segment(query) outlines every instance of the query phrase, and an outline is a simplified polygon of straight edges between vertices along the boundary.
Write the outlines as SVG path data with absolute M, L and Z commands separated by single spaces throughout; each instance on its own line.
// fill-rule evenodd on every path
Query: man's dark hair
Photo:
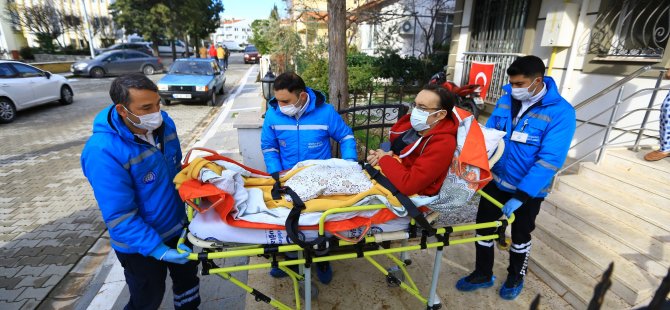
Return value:
M 287 72 L 283 73 L 276 77 L 274 84 L 274 91 L 282 90 L 286 90 L 292 93 L 297 93 L 306 91 L 306 86 L 304 80 L 300 76 L 293 72 Z
M 438 95 L 440 108 L 446 110 L 450 114 L 454 106 L 457 101 L 456 95 L 445 88 L 439 85 L 435 84 L 429 84 L 425 86 L 424 85 L 423 90 L 430 91 Z
M 506 73 L 510 76 L 519 75 L 523 75 L 527 77 L 534 78 L 544 76 L 545 70 L 545 64 L 539 57 L 531 55 L 519 57 L 507 68 Z
M 130 96 L 129 89 L 149 90 L 154 92 L 158 92 L 157 85 L 142 73 L 131 73 L 122 75 L 113 80 L 109 93 L 113 103 L 116 104 L 121 104 L 127 107 L 130 102 Z

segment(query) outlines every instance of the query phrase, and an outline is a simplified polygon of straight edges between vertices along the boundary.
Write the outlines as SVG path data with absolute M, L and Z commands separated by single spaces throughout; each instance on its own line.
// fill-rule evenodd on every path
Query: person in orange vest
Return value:
M 207 58 L 207 47 L 203 45 L 203 46 L 199 48 L 199 54 L 200 58 L 204 59 Z
M 210 44 L 209 50 L 209 54 L 210 58 L 212 58 L 216 60 L 218 64 L 218 62 L 217 51 L 214 45 L 215 44 Z

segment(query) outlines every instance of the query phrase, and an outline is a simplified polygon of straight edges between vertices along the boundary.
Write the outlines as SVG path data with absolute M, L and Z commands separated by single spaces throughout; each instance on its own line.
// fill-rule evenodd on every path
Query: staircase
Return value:
M 603 309 L 625 309 L 648 304 L 670 266 L 670 158 L 655 162 L 646 162 L 642 158 L 646 152 L 635 152 L 624 149 L 610 149 L 599 165 L 592 163 L 581 163 L 578 174 L 561 176 L 554 191 L 547 197 L 537 219 L 529 268 L 576 309 L 585 309 L 591 298 L 595 287 L 610 262 L 614 262 L 612 285 L 605 298 Z

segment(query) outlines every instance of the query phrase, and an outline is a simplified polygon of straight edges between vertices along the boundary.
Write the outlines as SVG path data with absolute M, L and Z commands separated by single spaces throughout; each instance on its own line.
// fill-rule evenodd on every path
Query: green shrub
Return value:
M 27 46 L 23 46 L 25 47 L 21 47 L 19 51 L 20 57 L 24 60 L 35 60 L 35 56 L 34 56 L 32 48 Z

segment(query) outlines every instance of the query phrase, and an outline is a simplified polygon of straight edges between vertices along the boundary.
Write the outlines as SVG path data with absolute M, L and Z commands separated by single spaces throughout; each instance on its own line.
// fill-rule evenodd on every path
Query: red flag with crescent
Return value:
M 495 64 L 493 63 L 472 62 L 469 74 L 469 84 L 476 84 L 481 85 L 480 92 L 481 98 L 485 99 L 487 92 L 492 80 Z

